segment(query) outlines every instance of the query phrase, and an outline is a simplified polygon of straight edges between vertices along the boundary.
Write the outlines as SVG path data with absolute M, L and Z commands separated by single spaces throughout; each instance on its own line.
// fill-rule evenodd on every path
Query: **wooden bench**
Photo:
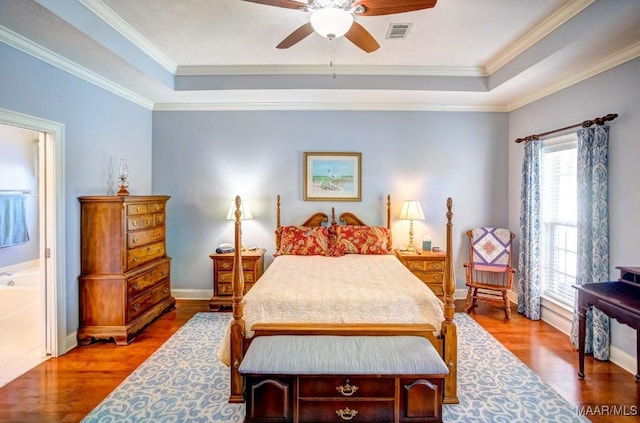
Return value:
M 275 335 L 257 337 L 253 339 L 239 368 L 240 373 L 245 377 L 246 422 L 343 422 L 442 422 L 443 382 L 449 370 L 429 340 L 419 336 L 389 336 Z

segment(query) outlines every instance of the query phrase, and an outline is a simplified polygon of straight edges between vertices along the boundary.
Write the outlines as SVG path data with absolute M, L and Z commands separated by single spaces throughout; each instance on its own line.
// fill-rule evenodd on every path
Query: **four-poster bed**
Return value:
M 455 288 L 452 254 L 452 200 L 447 198 L 446 251 L 445 277 L 443 283 L 444 297 L 442 302 L 391 253 L 391 196 L 387 197 L 387 227 L 368 226 L 353 213 L 343 212 L 336 223 L 334 208 L 330 219 L 326 213 L 315 213 L 299 226 L 283 227 L 280 221 L 280 195 L 277 201 L 276 259 L 250 291 L 243 297 L 243 272 L 234 269 L 242 269 L 241 242 L 240 197 L 236 197 L 235 242 L 232 307 L 232 318 L 229 329 L 219 353 L 222 360 L 230 366 L 230 402 L 244 402 L 244 379 L 238 368 L 254 336 L 283 334 L 294 335 L 358 335 L 363 336 L 386 335 L 412 335 L 423 336 L 431 342 L 450 371 L 444 381 L 443 403 L 457 403 L 457 330 L 454 320 L 454 294 Z M 281 242 L 289 242 L 284 233 L 289 229 L 296 231 L 302 228 L 308 233 L 316 231 L 319 235 L 313 248 L 326 246 L 327 239 L 331 237 L 333 243 L 346 233 L 365 231 L 368 240 L 378 237 L 378 245 L 356 246 L 362 251 L 355 251 L 352 243 L 343 240 L 337 253 L 328 247 L 326 255 L 310 249 L 302 253 L 289 250 Z M 383 283 L 392 289 L 379 293 L 385 297 L 382 305 L 379 297 L 371 296 Z M 281 301 L 279 314 L 272 315 L 271 305 Z M 337 264 L 346 263 L 345 267 L 332 270 L 331 260 Z M 377 285 L 363 288 L 358 285 L 364 280 Z M 319 298 L 325 290 L 331 298 Z M 343 291 L 350 291 L 346 299 L 341 297 Z M 318 284 L 325 284 L 322 290 L 315 288 Z M 297 301 L 308 301 L 300 306 Z

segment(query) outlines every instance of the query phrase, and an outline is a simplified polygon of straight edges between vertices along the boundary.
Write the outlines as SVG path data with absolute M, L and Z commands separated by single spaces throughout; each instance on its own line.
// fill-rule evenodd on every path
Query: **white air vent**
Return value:
M 407 34 L 412 25 L 411 23 L 390 23 L 388 31 L 386 35 L 386 39 L 405 39 L 407 36 Z

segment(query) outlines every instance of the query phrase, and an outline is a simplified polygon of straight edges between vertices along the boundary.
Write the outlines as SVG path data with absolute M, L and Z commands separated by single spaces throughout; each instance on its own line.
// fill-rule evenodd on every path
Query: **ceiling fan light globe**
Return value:
M 347 33 L 353 24 L 353 17 L 352 12 L 336 8 L 330 7 L 328 8 L 320 9 L 313 12 L 310 17 L 310 22 L 313 28 L 316 32 L 324 37 L 332 39 L 341 37 Z

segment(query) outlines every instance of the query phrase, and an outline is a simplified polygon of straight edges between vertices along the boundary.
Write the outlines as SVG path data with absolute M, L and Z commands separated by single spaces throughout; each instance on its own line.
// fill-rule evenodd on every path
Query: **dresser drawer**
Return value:
M 406 266 L 412 271 L 423 271 L 442 272 L 444 269 L 444 261 L 440 261 L 406 260 Z
M 167 262 L 153 268 L 153 269 L 138 276 L 128 279 L 127 284 L 128 297 L 132 297 L 140 293 L 149 287 L 170 276 L 170 267 L 169 262 Z
M 163 213 L 155 213 L 153 216 L 154 224 L 153 222 L 154 226 L 164 226 L 165 220 L 165 214 Z
M 132 269 L 143 264 L 151 261 L 157 258 L 165 256 L 165 247 L 164 242 L 157 242 L 145 246 L 130 250 L 127 253 L 127 263 L 128 269 Z
M 218 285 L 218 290 L 217 294 L 220 295 L 233 295 L 232 284 L 231 282 L 219 282 Z M 245 280 L 244 288 L 244 292 L 243 293 L 245 294 L 250 290 L 253 285 L 253 283 L 249 283 Z
M 378 397 L 376 398 L 388 397 L 393 398 L 395 391 L 395 380 L 392 378 L 375 378 L 359 376 L 349 377 L 341 376 L 329 377 L 300 377 L 299 382 L 299 397 L 320 397 L 345 398 Z
M 148 213 L 148 204 L 146 203 L 135 203 L 133 204 L 127 204 L 126 207 L 126 212 L 127 216 L 139 215 Z
M 319 401 L 299 399 L 299 422 L 314 422 L 314 423 L 351 421 L 356 422 L 394 422 L 394 400 L 392 398 L 387 401 L 374 400 L 368 401 L 364 400 L 360 401 L 336 400 L 337 401 Z
M 166 280 L 156 285 L 139 295 L 130 299 L 127 304 L 127 320 L 128 322 L 134 319 L 154 305 L 166 298 L 170 296 L 170 280 Z
M 144 214 L 140 215 L 132 216 L 127 218 L 127 231 L 134 231 L 141 230 L 152 227 L 154 222 L 153 215 L 149 214 Z
M 165 239 L 165 227 L 160 227 L 162 228 L 158 228 L 141 231 L 131 232 L 127 234 L 127 248 L 132 249 Z
M 164 212 L 165 208 L 165 204 L 162 202 L 156 202 L 152 203 L 149 203 L 148 207 L 148 211 L 151 213 L 157 213 Z

